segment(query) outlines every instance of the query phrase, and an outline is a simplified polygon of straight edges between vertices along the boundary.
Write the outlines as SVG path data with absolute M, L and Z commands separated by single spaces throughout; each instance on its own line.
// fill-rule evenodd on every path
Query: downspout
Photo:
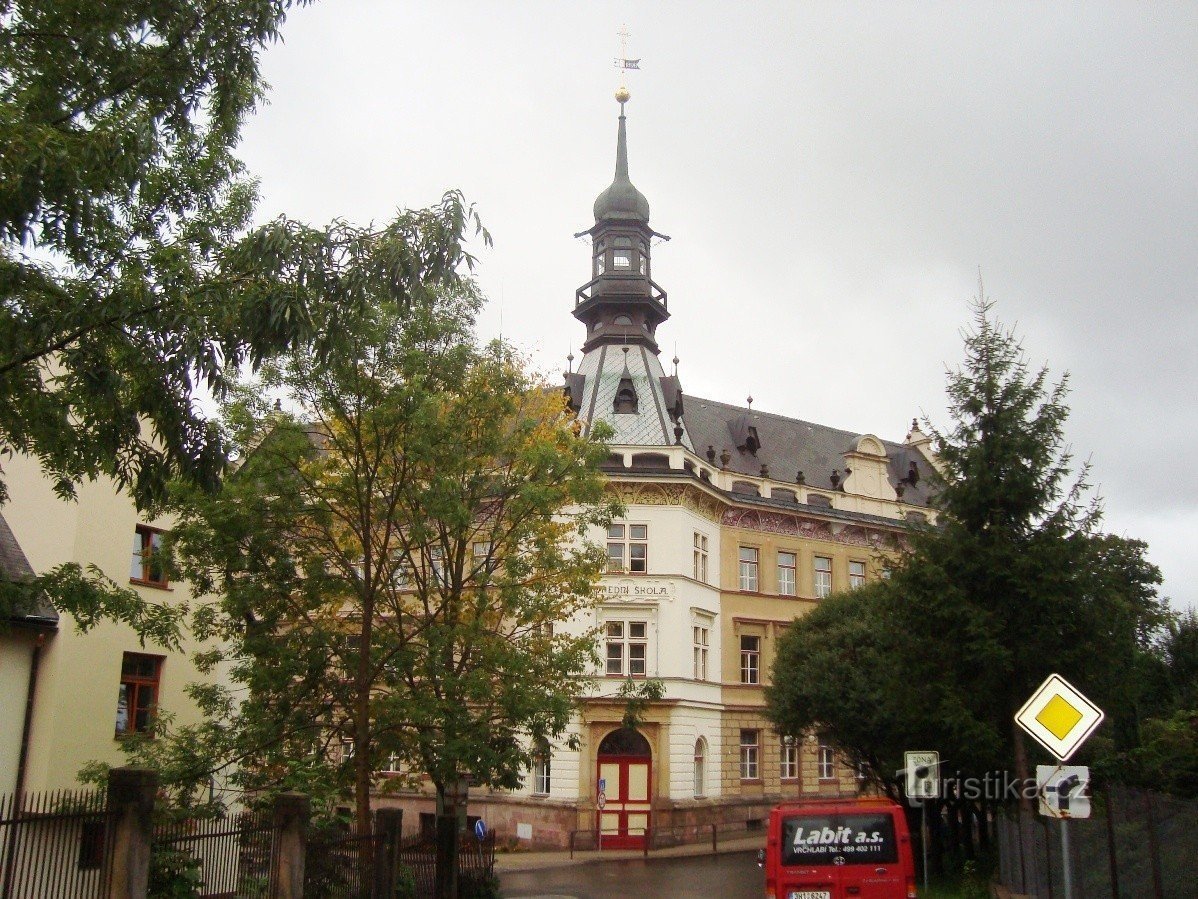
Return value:
M 41 650 L 46 641 L 45 633 L 39 633 L 35 640 L 32 651 L 19 758 L 15 788 L 15 792 L 19 796 L 24 793 L 36 691 L 39 671 Z
M 13 822 L 9 828 L 7 844 L 5 848 L 4 861 L 5 874 L 2 895 L 6 899 L 11 896 L 15 871 L 14 863 L 19 820 L 23 812 L 24 792 L 34 707 L 40 662 L 41 651 L 46 641 L 45 633 L 37 633 L 32 649 L 18 765 L 11 815 Z

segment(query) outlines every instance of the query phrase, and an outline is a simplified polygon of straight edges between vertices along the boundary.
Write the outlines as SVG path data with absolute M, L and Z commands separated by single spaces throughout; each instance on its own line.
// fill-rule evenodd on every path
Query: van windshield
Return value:
M 842 864 L 872 864 L 897 862 L 898 857 L 893 820 L 889 813 L 853 813 L 849 814 L 827 814 L 795 815 L 784 818 L 782 824 L 782 864 L 788 866 L 834 864 L 838 856 L 843 858 Z

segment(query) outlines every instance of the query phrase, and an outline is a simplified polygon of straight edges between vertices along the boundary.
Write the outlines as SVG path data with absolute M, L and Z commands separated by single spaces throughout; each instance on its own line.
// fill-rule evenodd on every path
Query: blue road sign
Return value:
M 474 828 L 474 832 L 477 838 L 480 842 L 484 840 L 486 836 L 487 830 L 485 823 L 482 819 L 476 821 Z

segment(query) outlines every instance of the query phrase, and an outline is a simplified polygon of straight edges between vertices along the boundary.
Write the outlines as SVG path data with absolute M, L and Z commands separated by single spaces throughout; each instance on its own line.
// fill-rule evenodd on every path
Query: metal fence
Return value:
M 307 843 L 305 867 L 304 892 L 305 899 L 370 899 L 374 892 L 374 879 L 377 862 L 386 849 L 382 834 L 355 835 L 351 834 L 338 834 L 327 837 L 311 836 Z
M 269 812 L 243 812 L 222 817 L 192 818 L 157 826 L 153 834 L 150 878 L 151 892 L 166 893 L 169 888 L 188 888 L 202 899 L 221 897 L 265 897 L 269 895 L 271 859 L 275 840 L 275 829 Z
M 1091 818 L 1069 821 L 1070 863 L 1074 896 L 1120 899 L 1193 899 L 1198 893 L 1198 803 L 1125 787 L 1113 787 L 1093 797 Z M 1065 896 L 1060 822 L 1037 815 L 1015 814 L 999 817 L 1000 880 L 1013 891 L 1047 899 L 1061 899 Z
M 495 847 L 495 833 L 490 831 L 481 842 L 465 832 L 460 836 L 458 862 L 459 896 L 492 895 L 484 890 L 494 874 Z M 410 874 L 414 888 L 414 894 L 418 897 L 432 897 L 435 893 L 437 846 L 435 840 L 424 834 L 420 834 L 400 840 L 397 854 L 399 862 Z
M 106 808 L 106 795 L 104 790 L 62 791 L 0 795 L 0 898 L 5 899 L 87 899 L 104 895 L 108 884 L 106 841 L 109 818 Z
M 658 826 L 654 825 L 646 829 L 646 834 L 640 850 L 645 857 L 652 851 L 678 846 L 696 844 L 710 844 L 712 853 L 718 852 L 719 842 L 760 837 L 764 846 L 765 826 L 742 822 Z M 568 847 L 571 859 L 576 851 L 597 851 L 602 849 L 599 831 L 593 829 L 576 829 L 569 832 Z M 610 832 L 604 831 L 605 838 Z

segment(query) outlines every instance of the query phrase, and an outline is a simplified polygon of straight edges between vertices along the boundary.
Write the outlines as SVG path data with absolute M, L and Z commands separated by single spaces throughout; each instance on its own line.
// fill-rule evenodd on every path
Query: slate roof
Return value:
M 0 580 L 19 583 L 33 580 L 35 573 L 4 517 L 0 513 Z M 23 613 L 15 611 L 11 617 L 13 623 L 56 628 L 59 620 L 58 613 L 43 595 L 39 594 L 35 606 Z
M 688 432 L 698 455 L 706 456 L 709 445 L 716 453 L 715 465 L 720 465 L 720 455 L 726 450 L 731 454 L 728 470 L 760 478 L 762 464 L 767 465 L 771 479 L 782 482 L 794 482 L 798 471 L 803 471 L 806 486 L 832 491 L 831 473 L 835 468 L 843 479 L 845 475 L 845 452 L 855 450 L 860 435 L 824 425 L 687 395 L 684 416 Z M 882 440 L 888 457 L 891 483 L 896 484 L 907 475 L 913 462 L 920 477 L 917 484 L 906 486 L 902 502 L 927 506 L 933 470 L 919 449 L 900 443 Z M 755 453 L 741 447 L 748 426 L 754 427 L 761 444 Z
M 675 423 L 669 414 L 676 397 L 668 402 L 662 387 L 676 393 L 674 382 L 665 376 L 658 357 L 642 345 L 622 346 L 604 344 L 586 353 L 580 362 L 577 375 L 567 380 L 571 395 L 580 397 L 579 414 L 589 425 L 601 420 L 611 425 L 615 433 L 609 442 L 619 445 L 638 445 L 663 447 L 675 445 L 674 429 Z M 614 413 L 614 401 L 621 382 L 626 377 L 630 380 L 638 398 L 637 413 Z M 694 445 L 684 427 L 681 444 L 694 451 Z

